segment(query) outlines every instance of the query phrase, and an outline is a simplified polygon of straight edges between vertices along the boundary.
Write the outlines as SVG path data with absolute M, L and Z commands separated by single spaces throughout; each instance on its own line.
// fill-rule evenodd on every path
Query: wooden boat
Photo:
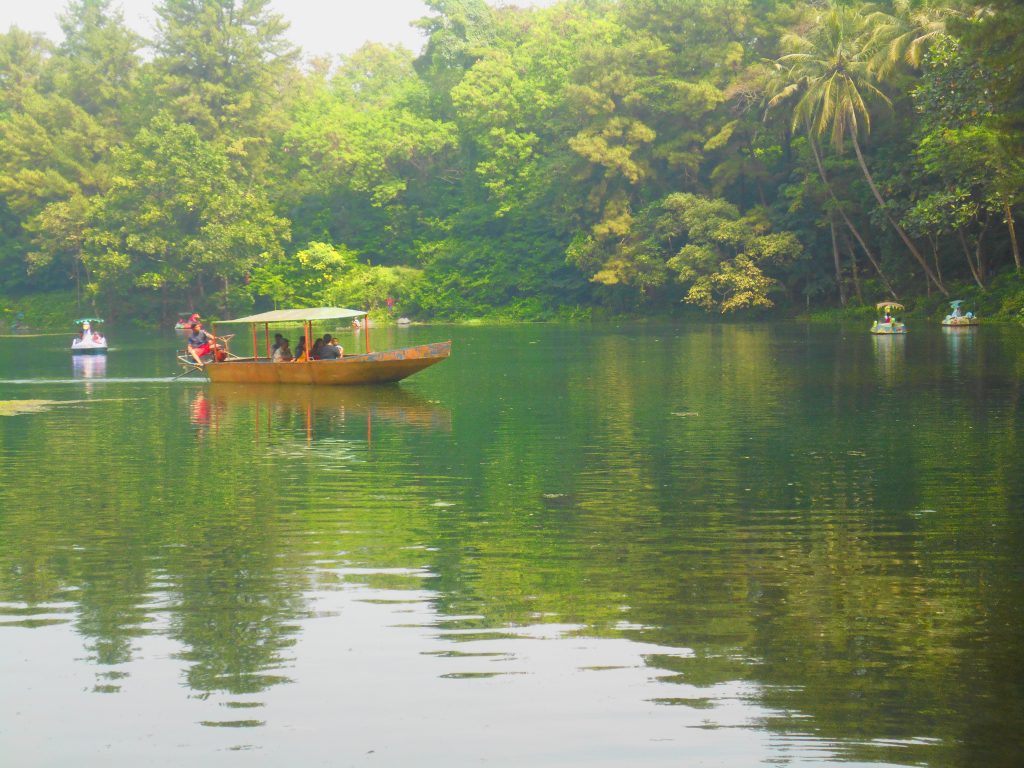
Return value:
M 885 335 L 906 334 L 906 329 L 905 324 L 897 320 L 891 314 L 896 310 L 904 310 L 903 305 L 897 302 L 889 301 L 876 303 L 876 309 L 884 309 L 884 315 L 882 319 L 874 321 L 870 331 L 873 335 Z
M 107 340 L 94 326 L 103 323 L 102 318 L 83 318 L 74 321 L 81 326 L 81 331 L 72 340 L 70 350 L 72 354 L 104 354 L 108 351 Z
M 980 325 L 980 319 L 975 316 L 972 312 L 963 313 L 960 308 L 964 300 L 952 300 L 950 304 L 951 309 L 949 314 L 942 320 L 942 326 L 955 328 L 964 327 L 971 327 Z
M 253 356 L 239 357 L 226 348 L 227 354 L 204 364 L 202 368 L 211 382 L 239 384 L 303 384 L 336 385 L 373 384 L 396 382 L 448 358 L 451 350 L 451 340 L 392 350 L 376 352 L 370 350 L 369 329 L 365 312 L 335 307 L 278 310 L 220 322 L 212 325 L 212 334 L 217 337 L 216 324 L 247 323 L 251 326 Z M 313 339 L 312 324 L 317 321 L 358 319 L 363 318 L 364 354 L 344 354 L 337 359 L 276 362 L 272 360 L 269 325 L 273 324 L 302 323 L 306 349 L 311 349 Z M 265 356 L 260 355 L 258 325 L 263 326 Z M 187 366 L 192 362 L 183 355 L 180 359 Z

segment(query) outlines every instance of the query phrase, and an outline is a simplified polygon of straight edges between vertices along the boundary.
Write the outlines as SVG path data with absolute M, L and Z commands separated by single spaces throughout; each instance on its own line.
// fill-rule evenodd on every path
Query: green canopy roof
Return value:
M 86 322 L 93 323 L 101 323 L 105 321 L 101 318 L 95 317 L 87 317 L 85 318 L 81 318 L 74 321 L 77 324 L 81 324 Z
M 225 323 L 273 323 L 296 322 L 309 322 L 323 320 L 356 318 L 365 316 L 367 312 L 359 310 L 333 307 L 319 307 L 315 308 L 309 308 L 276 310 L 234 319 L 218 321 L 218 324 Z

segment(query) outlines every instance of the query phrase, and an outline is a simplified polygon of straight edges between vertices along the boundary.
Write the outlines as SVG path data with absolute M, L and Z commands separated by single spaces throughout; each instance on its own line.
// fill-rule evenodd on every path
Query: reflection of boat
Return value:
M 870 330 L 871 334 L 880 335 L 905 334 L 906 332 L 905 324 L 897 320 L 892 314 L 895 310 L 904 310 L 903 304 L 891 301 L 877 303 L 876 308 L 880 309 L 884 309 L 883 319 L 874 321 Z
M 228 412 L 236 405 L 249 404 L 265 406 L 270 410 L 307 409 L 312 413 L 343 412 L 355 415 L 368 415 L 413 426 L 448 429 L 452 424 L 449 410 L 398 387 L 355 386 L 345 387 L 311 387 L 300 385 L 280 385 L 270 386 L 239 384 L 214 384 L 210 389 L 210 397 L 219 409 L 222 404 Z
M 99 354 L 80 355 L 72 356 L 72 369 L 74 378 L 101 378 L 106 376 L 106 364 L 107 360 L 106 355 Z
M 248 358 L 230 355 L 224 360 L 208 363 L 203 368 L 212 382 L 255 384 L 309 384 L 342 385 L 377 384 L 398 381 L 450 357 L 451 341 L 446 341 L 380 352 L 370 352 L 369 327 L 363 324 L 366 352 L 362 354 L 343 355 L 342 358 L 294 362 L 272 362 L 269 325 L 273 323 L 302 323 L 306 349 L 312 349 L 312 323 L 316 321 L 356 318 L 366 318 L 366 312 L 341 308 L 325 307 L 274 311 L 221 322 L 250 324 L 254 355 Z M 266 357 L 259 355 L 257 328 L 263 325 Z
M 105 338 L 94 326 L 103 322 L 102 318 L 82 318 L 74 322 L 82 326 L 79 334 L 73 338 L 70 350 L 74 354 L 103 354 L 107 352 L 107 342 Z
M 174 330 L 189 330 L 192 323 L 200 322 L 200 317 L 198 313 L 192 312 L 178 312 L 178 319 L 174 326 Z
M 950 312 L 942 321 L 942 326 L 955 328 L 964 327 L 972 327 L 980 324 L 980 320 L 970 311 L 963 313 L 960 308 L 964 300 L 954 300 L 950 302 Z
M 215 383 L 210 387 L 208 396 L 213 405 L 213 412 L 227 416 L 239 409 L 252 409 L 256 414 L 265 411 L 267 418 L 267 430 L 271 429 L 271 416 L 304 416 L 311 438 L 314 420 L 324 417 L 365 418 L 368 424 L 374 419 L 420 428 L 446 431 L 451 429 L 451 414 L 448 409 L 415 395 L 400 387 L 359 386 L 339 387 L 312 387 L 300 385 L 275 385 L 225 384 Z
M 877 334 L 871 338 L 875 356 L 876 370 L 880 381 L 887 386 L 892 386 L 904 378 L 905 366 L 905 336 L 898 334 Z

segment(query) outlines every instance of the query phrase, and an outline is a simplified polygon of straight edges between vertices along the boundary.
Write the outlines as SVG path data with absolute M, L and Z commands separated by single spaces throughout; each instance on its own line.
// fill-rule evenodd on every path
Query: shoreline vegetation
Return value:
M 685 307 L 681 312 L 612 313 L 599 308 L 573 307 L 571 311 L 540 317 L 508 317 L 497 313 L 476 317 L 419 319 L 411 321 L 410 326 L 433 325 L 495 325 L 546 322 L 562 323 L 643 322 L 685 321 L 694 323 L 753 322 L 869 323 L 879 315 L 875 305 L 851 303 L 844 307 L 820 307 L 808 312 L 770 312 L 717 315 Z M 74 309 L 73 297 L 66 292 L 11 298 L 0 297 L 0 336 L 11 335 L 25 336 L 70 333 L 73 319 L 82 313 Z M 1024 281 L 1014 275 L 1006 275 L 984 293 L 967 288 L 956 293 L 966 306 L 986 324 L 1024 325 Z M 900 316 L 926 322 L 937 322 L 949 313 L 949 304 L 945 297 L 932 295 L 908 300 L 907 308 Z M 140 329 L 157 331 L 170 329 L 171 323 L 148 318 L 134 318 L 126 321 Z M 384 310 L 374 310 L 369 317 L 376 327 L 399 327 L 397 314 L 389 314 Z M 24 330 L 20 332 L 10 329 L 13 317 L 20 317 Z M 220 317 L 215 315 L 203 320 L 216 322 Z
M 182 310 L 197 310 L 208 320 L 287 306 L 336 305 L 367 309 L 380 324 L 392 313 L 415 321 L 475 323 L 663 318 L 859 318 L 888 298 L 908 305 L 910 317 L 941 317 L 956 298 L 985 320 L 1024 322 L 1024 281 L 1018 223 L 1024 204 L 1024 0 L 885 0 L 881 3 L 723 0 L 564 0 L 539 8 L 492 5 L 484 0 L 426 0 L 421 51 L 370 43 L 351 55 L 309 60 L 287 40 L 287 25 L 266 0 L 153 0 L 157 25 L 147 39 L 130 30 L 114 0 L 70 0 L 61 16 L 61 41 L 11 27 L 0 35 L 0 322 L 58 329 L 85 313 L 148 327 L 165 327 Z

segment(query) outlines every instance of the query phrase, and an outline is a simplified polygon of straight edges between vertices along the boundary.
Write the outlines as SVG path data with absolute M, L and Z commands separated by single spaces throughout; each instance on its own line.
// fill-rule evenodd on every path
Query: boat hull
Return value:
M 91 346 L 80 346 L 78 347 L 72 346 L 70 350 L 72 354 L 79 355 L 89 355 L 104 354 L 108 352 L 108 347 L 105 345 Z
M 273 362 L 267 359 L 238 358 L 206 364 L 203 369 L 212 383 L 352 385 L 396 382 L 448 358 L 451 350 L 451 340 L 402 349 L 346 356 L 338 360 L 317 360 L 305 362 Z
M 947 327 L 972 327 L 980 325 L 980 320 L 977 318 L 958 318 L 954 320 L 945 320 L 942 322 L 942 326 Z

